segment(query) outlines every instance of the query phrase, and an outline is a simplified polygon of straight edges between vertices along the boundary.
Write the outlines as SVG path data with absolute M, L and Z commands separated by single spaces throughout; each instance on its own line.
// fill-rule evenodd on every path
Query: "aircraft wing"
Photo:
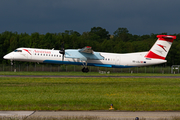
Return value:
M 81 49 L 77 50 L 72 50 L 74 49 L 70 50 L 66 50 L 65 53 L 65 57 L 67 58 L 78 59 L 82 61 L 93 60 L 101 60 L 105 58 L 102 56 L 101 55 L 99 52 L 94 52 L 91 47 L 87 46 L 88 47 L 85 47 Z

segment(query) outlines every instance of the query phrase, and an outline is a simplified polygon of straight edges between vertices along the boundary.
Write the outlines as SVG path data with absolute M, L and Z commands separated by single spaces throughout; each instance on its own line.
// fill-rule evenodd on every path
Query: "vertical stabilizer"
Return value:
M 176 40 L 176 36 L 166 35 L 157 35 L 158 40 L 156 42 L 152 47 L 148 53 L 147 53 L 145 57 L 148 58 L 159 59 L 163 59 L 163 61 L 166 57 L 169 51 L 173 41 L 174 41 L 175 38 Z

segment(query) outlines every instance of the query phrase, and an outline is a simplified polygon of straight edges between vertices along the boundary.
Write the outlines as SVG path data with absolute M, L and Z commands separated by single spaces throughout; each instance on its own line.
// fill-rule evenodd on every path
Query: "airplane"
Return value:
M 92 50 L 92 47 L 88 46 L 85 47 L 81 49 L 69 49 L 65 50 L 63 45 L 62 44 L 61 50 L 57 50 L 29 48 L 21 47 L 23 48 L 18 48 L 3 57 L 5 59 L 11 60 L 11 64 L 13 60 L 14 61 L 24 61 L 31 62 L 44 63 L 65 64 L 79 65 L 83 65 L 82 72 L 86 72 L 85 73 L 89 72 L 89 70 L 87 66 L 106 67 L 117 68 L 127 68 L 144 66 L 153 65 L 159 64 L 167 62 L 165 59 L 176 36 L 168 35 L 157 35 L 157 40 L 150 50 L 146 52 L 140 52 L 121 54 L 116 53 L 96 52 Z

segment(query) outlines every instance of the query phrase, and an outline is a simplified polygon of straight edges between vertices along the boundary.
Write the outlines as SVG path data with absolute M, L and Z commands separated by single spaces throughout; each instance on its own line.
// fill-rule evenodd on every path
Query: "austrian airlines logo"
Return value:
M 30 54 L 30 55 L 32 54 L 28 51 L 30 50 L 24 49 L 22 49 L 24 50 Z
M 163 50 L 164 49 L 165 52 L 167 52 L 165 49 L 166 46 L 165 46 L 158 44 L 156 45 L 160 46 Z

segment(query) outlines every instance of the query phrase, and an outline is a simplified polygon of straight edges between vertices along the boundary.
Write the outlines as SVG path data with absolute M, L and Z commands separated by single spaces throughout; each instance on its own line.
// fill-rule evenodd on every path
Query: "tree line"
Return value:
M 86 46 L 91 46 L 94 51 L 108 52 L 115 53 L 121 53 L 138 52 L 149 51 L 150 49 L 157 39 L 158 34 L 142 35 L 136 35 L 130 34 L 127 28 L 118 28 L 111 36 L 107 30 L 101 27 L 93 27 L 90 31 L 86 32 L 83 32 L 81 35 L 79 32 L 71 30 L 66 30 L 62 33 L 52 33 L 40 34 L 37 32 L 35 32 L 30 35 L 26 33 L 21 33 L 6 31 L 0 34 L 0 64 L 9 64 L 9 62 L 8 61 L 3 59 L 3 56 L 8 53 L 11 52 L 17 48 L 21 47 L 34 48 L 51 49 L 53 48 L 60 51 L 62 43 L 64 43 L 65 50 L 66 49 L 75 49 L 82 48 Z M 180 33 L 178 34 L 171 34 L 177 36 L 177 39 L 175 40 L 174 41 L 166 59 L 168 61 L 165 65 L 171 66 L 172 65 L 180 65 Z M 161 33 L 159 34 L 167 35 L 167 33 Z

